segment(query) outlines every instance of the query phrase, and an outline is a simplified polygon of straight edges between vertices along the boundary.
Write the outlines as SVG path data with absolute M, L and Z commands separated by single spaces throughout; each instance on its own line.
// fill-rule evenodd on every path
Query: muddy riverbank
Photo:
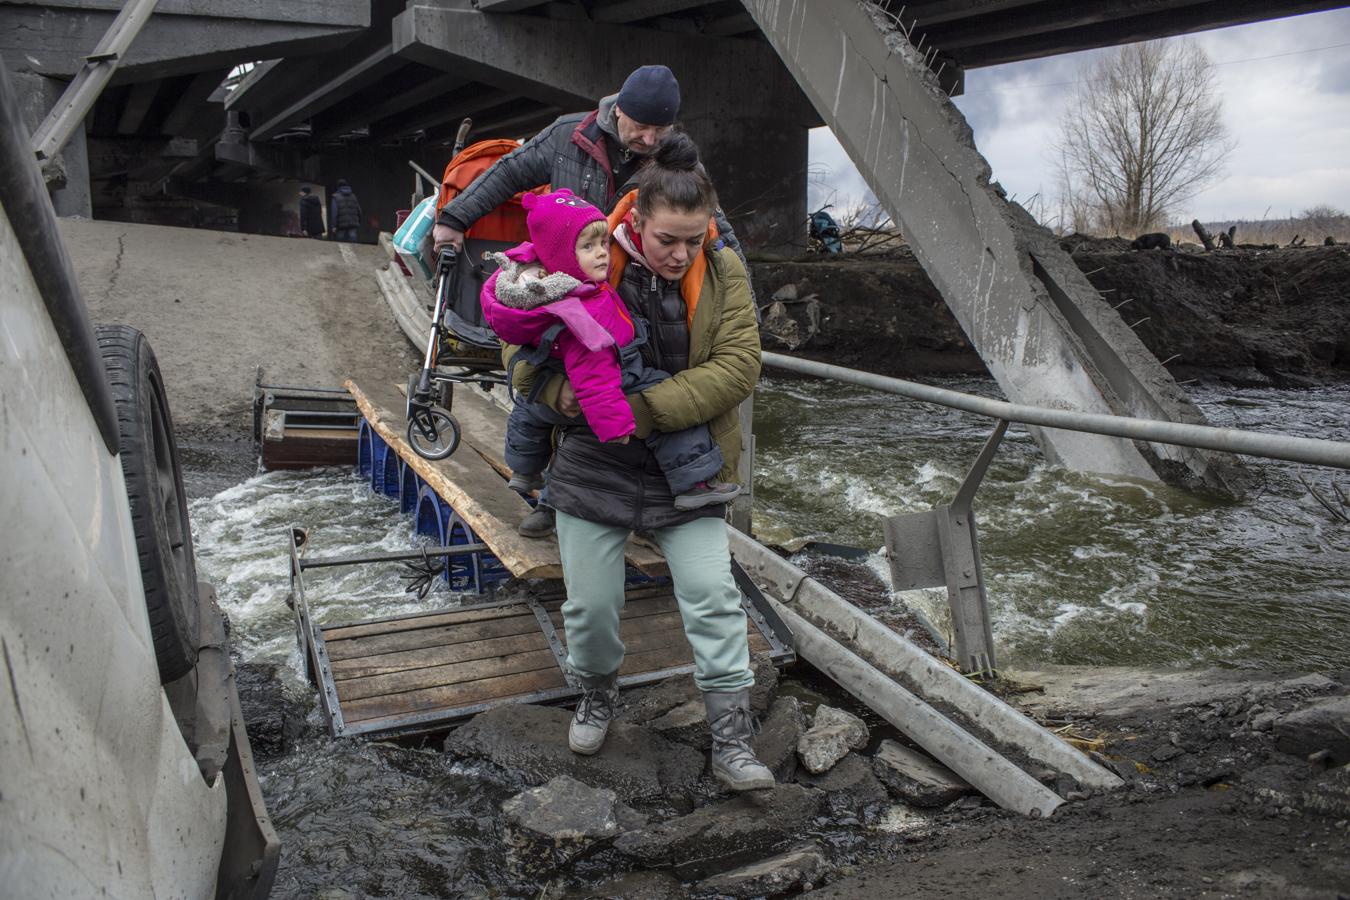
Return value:
M 564 898 L 700 898 L 797 896 L 946 898 L 957 889 L 995 898 L 1341 897 L 1350 877 L 1350 739 L 1345 735 L 1350 688 L 1343 677 L 1067 668 L 1013 674 L 1011 700 L 1121 775 L 1126 787 L 1107 795 L 1076 798 L 1044 821 L 1004 812 L 957 784 L 946 793 L 919 790 L 886 762 L 904 738 L 876 724 L 820 774 L 811 737 L 837 697 L 809 673 L 762 674 L 754 702 L 762 720 L 756 750 L 776 771 L 779 787 L 737 798 L 720 790 L 705 771 L 706 729 L 697 695 L 688 677 L 625 693 L 622 716 L 597 757 L 577 757 L 566 748 L 567 710 L 519 706 L 484 713 L 447 735 L 419 743 L 330 742 L 303 721 L 305 704 L 293 697 L 267 701 L 268 678 L 245 666 L 244 704 L 271 811 L 286 843 L 275 896 L 335 900 L 374 897 Z
M 1176 378 L 1249 386 L 1301 387 L 1350 381 L 1350 248 L 1344 246 L 1237 250 L 1206 253 L 1184 249 L 1134 252 L 1124 240 L 1074 236 L 1063 243 L 1082 270 Z M 907 248 L 884 255 L 753 263 L 755 283 L 762 305 L 790 284 L 782 311 L 791 321 L 767 329 L 766 348 L 894 376 L 984 374 L 985 369 L 937 291 Z

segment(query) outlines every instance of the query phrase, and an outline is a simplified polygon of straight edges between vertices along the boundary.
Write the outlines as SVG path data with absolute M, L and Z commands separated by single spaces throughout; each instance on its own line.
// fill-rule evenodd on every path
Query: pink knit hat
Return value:
M 548 272 L 562 272 L 582 282 L 589 278 L 581 271 L 576 258 L 576 242 L 581 231 L 593 221 L 606 219 L 600 210 L 574 195 L 565 188 L 557 191 L 541 195 L 527 193 L 522 198 L 522 204 L 527 211 L 527 225 L 535 253 Z

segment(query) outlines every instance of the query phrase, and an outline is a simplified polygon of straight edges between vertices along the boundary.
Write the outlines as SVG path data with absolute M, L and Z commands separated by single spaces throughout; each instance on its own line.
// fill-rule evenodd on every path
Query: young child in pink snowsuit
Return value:
M 669 373 L 644 366 L 638 349 L 647 337 L 646 322 L 634 316 L 607 280 L 609 236 L 607 222 L 600 210 L 564 190 L 542 195 L 526 194 L 523 198 L 531 240 L 496 256 L 500 267 L 485 283 L 480 299 L 487 322 L 501 340 L 509 344 L 545 346 L 551 342 L 548 358 L 560 361 L 576 395 L 585 422 L 602 442 L 626 443 L 635 430 L 635 418 L 625 397 L 670 377 Z M 654 432 L 644 441 L 658 462 L 680 509 L 694 509 L 727 501 L 739 494 L 739 486 L 715 481 L 724 459 L 704 424 L 671 434 Z M 578 424 L 546 407 L 519 397 L 508 421 L 506 458 L 513 471 L 512 487 L 521 491 L 534 488 L 551 455 L 553 426 Z

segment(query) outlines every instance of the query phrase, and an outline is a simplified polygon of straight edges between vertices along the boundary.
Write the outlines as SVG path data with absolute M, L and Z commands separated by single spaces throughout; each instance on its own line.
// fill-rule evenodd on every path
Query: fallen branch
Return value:
M 1297 476 L 1300 482 L 1314 499 L 1338 522 L 1350 524 L 1350 502 L 1335 481 L 1330 482 L 1342 509 L 1336 508 L 1313 487 L 1305 477 L 1301 468 L 1297 472 Z
M 1200 222 L 1197 218 L 1191 222 L 1192 227 L 1204 246 L 1207 252 L 1213 251 L 1215 248 L 1214 238 Z

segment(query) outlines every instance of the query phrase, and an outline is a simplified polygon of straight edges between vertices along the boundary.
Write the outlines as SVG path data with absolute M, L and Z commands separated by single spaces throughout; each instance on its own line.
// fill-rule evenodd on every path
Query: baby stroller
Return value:
M 475 223 L 466 235 L 462 252 L 446 247 L 436 260 L 436 296 L 422 369 L 409 380 L 407 399 L 407 441 L 417 454 L 432 461 L 447 458 L 456 451 L 460 440 L 460 428 L 452 413 L 454 384 L 471 383 L 489 390 L 492 385 L 508 383 L 501 361 L 501 343 L 484 321 L 479 298 L 483 285 L 497 268 L 488 256 L 528 240 L 525 213 L 518 194 Z M 502 156 L 519 146 L 514 140 L 487 140 L 461 149 L 468 127 L 462 127 L 454 156 L 446 168 L 437 205 L 438 210 Z

